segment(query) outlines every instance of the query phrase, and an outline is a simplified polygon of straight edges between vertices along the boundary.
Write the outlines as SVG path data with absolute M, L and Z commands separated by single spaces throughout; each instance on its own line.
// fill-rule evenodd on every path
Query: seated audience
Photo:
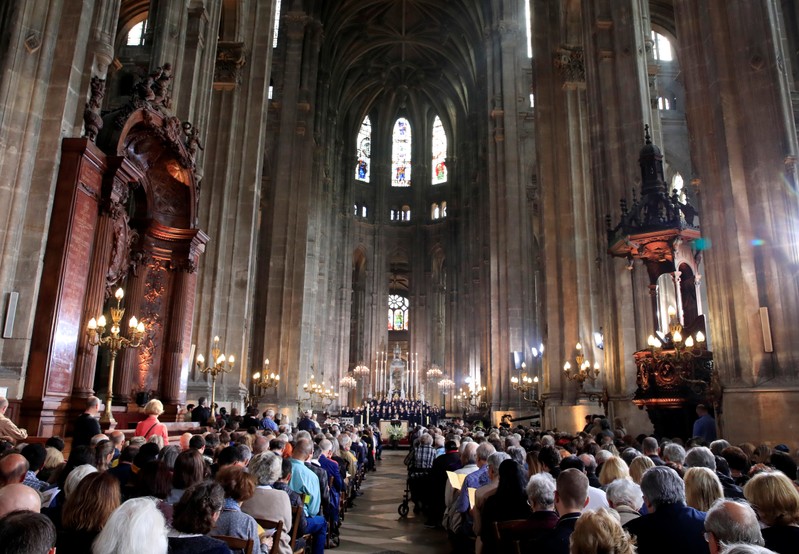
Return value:
M 608 485 L 618 479 L 629 479 L 629 469 L 626 463 L 619 457 L 615 456 L 610 456 L 602 465 L 599 477 L 599 484 L 605 491 L 607 486 Z
M 618 479 L 607 485 L 606 493 L 608 502 L 611 508 L 618 513 L 621 526 L 642 515 L 639 512 L 643 503 L 643 499 L 640 486 L 630 479 Z
M 224 503 L 224 491 L 218 483 L 207 481 L 203 481 L 187 488 L 180 500 L 174 506 L 174 512 L 171 529 L 168 534 L 169 554 L 232 554 L 224 541 L 207 536 L 211 532 L 220 516 Z
M 736 543 L 743 543 L 763 546 L 764 542 L 757 517 L 753 509 L 745 503 L 726 500 L 721 498 L 707 512 L 704 525 L 706 532 L 705 536 L 710 548 L 711 554 L 717 554 L 724 549 L 727 544 Z
M 636 550 L 633 541 L 630 536 L 622 527 L 610 511 L 603 508 L 598 511 L 587 510 L 577 520 L 570 538 L 571 544 L 570 554 L 596 554 L 600 553 L 615 554 L 635 554 Z
M 15 453 L 11 453 L 0 458 L 0 487 L 16 483 L 22 483 L 25 481 L 29 467 L 28 461 L 21 454 Z
M 644 474 L 649 469 L 656 466 L 649 456 L 639 456 L 634 458 L 630 464 L 630 477 L 636 484 L 640 485 Z
M 307 523 L 305 514 L 303 508 L 304 504 L 301 496 L 289 488 L 289 483 L 291 479 L 291 471 L 292 465 L 290 459 L 283 458 L 281 466 L 281 477 L 272 484 L 272 488 L 286 493 L 289 497 L 292 510 L 291 533 L 296 535 L 295 551 L 304 548 L 305 542 L 303 536 L 307 531 Z M 294 512 L 297 507 L 301 508 Z
M 0 518 L 3 518 L 5 515 L 15 511 L 30 511 L 38 513 L 41 507 L 41 498 L 37 491 L 21 483 L 13 483 L 0 488 Z
M 206 466 L 201 453 L 193 448 L 180 453 L 177 458 L 175 464 L 172 481 L 172 490 L 166 500 L 167 503 L 174 505 L 182 496 L 185 490 L 196 484 L 202 482 L 206 477 Z
M 272 452 L 265 452 L 253 457 L 248 467 L 249 473 L 255 478 L 256 486 L 253 496 L 242 503 L 241 508 L 243 512 L 257 519 L 263 519 L 275 522 L 282 522 L 284 531 L 281 535 L 279 550 L 280 554 L 291 554 L 290 540 L 292 513 L 289 497 L 284 491 L 276 490 L 271 486 L 281 477 L 282 463 L 283 458 Z
M 119 483 L 114 477 L 104 472 L 94 472 L 84 477 L 67 497 L 61 516 L 61 524 L 58 530 L 57 550 L 61 553 L 82 553 L 87 551 L 94 540 L 103 528 L 111 514 L 120 504 L 121 499 Z M 69 478 L 77 474 L 77 469 Z
M 714 471 L 705 467 L 691 467 L 686 471 L 684 476 L 686 500 L 687 505 L 705 513 L 719 498 L 723 498 L 723 493 L 722 486 Z
M 718 471 L 715 457 L 709 448 L 698 446 L 690 449 L 687 453 L 684 464 L 687 467 L 705 467 L 711 469 L 717 476 L 721 483 L 725 498 L 744 498 L 742 489 L 736 485 L 732 478 Z
M 162 514 L 158 509 L 152 498 L 135 498 L 125 502 L 111 514 L 104 527 L 95 540 L 91 549 L 92 554 L 167 554 L 168 547 L 166 523 Z
M 677 552 L 684 554 L 708 554 L 709 550 L 703 536 L 705 514 L 685 504 L 685 484 L 673 468 L 661 467 L 652 467 L 644 473 L 641 484 L 644 501 L 648 513 L 627 523 L 624 528 L 636 537 L 639 553 L 670 554 Z
M 48 484 L 54 484 L 60 471 L 62 470 L 65 463 L 62 451 L 52 446 L 45 446 L 45 461 L 42 468 L 37 475 L 40 480 L 48 482 Z
M 51 485 L 45 481 L 39 479 L 37 475 L 43 467 L 47 454 L 45 447 L 41 444 L 27 444 L 21 451 L 21 455 L 27 460 L 29 468 L 25 475 L 24 484 L 40 492 L 45 490 L 51 488 Z
M 588 501 L 588 494 L 589 484 L 587 476 L 580 470 L 571 468 L 561 471 L 557 479 L 555 495 L 555 507 L 560 516 L 554 528 L 544 534 L 539 538 L 528 543 L 526 551 L 553 554 L 568 554 L 570 549 L 570 538 L 575 528 L 576 523 Z
M 481 511 L 481 530 L 480 535 L 484 552 L 494 552 L 496 547 L 494 523 L 511 520 L 525 519 L 529 516 L 530 508 L 527 503 L 525 472 L 516 461 L 507 458 L 499 465 L 497 489 L 495 493 L 486 499 Z
M 260 550 L 265 554 L 269 551 L 265 540 L 260 542 L 257 524 L 253 517 L 241 511 L 241 504 L 253 496 L 255 489 L 255 479 L 242 467 L 232 464 L 224 467 L 218 471 L 215 479 L 222 487 L 225 493 L 224 506 L 212 534 L 229 536 L 252 540 L 254 545 L 260 545 Z
M 4 515 L 0 520 L 0 554 L 55 554 L 56 538 L 56 530 L 54 525 L 47 517 L 36 512 L 19 510 Z
M 764 472 L 756 475 L 749 480 L 744 487 L 745 497 L 755 510 L 763 526 L 762 532 L 766 547 L 780 554 L 795 553 L 799 544 L 799 494 L 794 483 L 784 474 L 777 472 Z

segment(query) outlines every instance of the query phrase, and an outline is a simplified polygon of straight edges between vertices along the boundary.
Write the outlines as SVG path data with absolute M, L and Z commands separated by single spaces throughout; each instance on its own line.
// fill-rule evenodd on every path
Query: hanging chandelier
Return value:
M 445 393 L 454 390 L 455 386 L 454 381 L 448 378 L 445 378 L 438 381 L 439 390 Z
M 340 381 L 340 387 L 350 390 L 357 387 L 357 381 L 353 376 L 349 375 L 345 375 Z
M 427 375 L 428 379 L 435 380 L 441 378 L 443 372 L 437 364 L 432 364 L 431 367 L 427 371 Z
M 353 369 L 353 373 L 354 373 L 356 377 L 364 377 L 370 374 L 370 369 L 361 362 Z

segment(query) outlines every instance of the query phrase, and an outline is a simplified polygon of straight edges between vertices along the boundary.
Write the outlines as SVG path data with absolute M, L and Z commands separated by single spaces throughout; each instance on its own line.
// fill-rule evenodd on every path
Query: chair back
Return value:
M 297 551 L 295 547 L 298 533 L 298 527 L 297 522 L 299 521 L 300 511 L 304 509 L 302 505 L 292 506 L 292 525 L 290 547 L 293 552 Z
M 269 551 L 269 554 L 279 554 L 280 550 L 280 541 L 283 530 L 283 521 L 275 522 L 270 520 L 255 518 L 256 522 L 265 530 L 272 529 L 276 530 L 272 536 L 273 541 L 272 546 Z
M 497 547 L 501 549 L 506 548 L 512 550 L 511 546 L 515 543 L 517 549 L 524 543 L 529 540 L 533 539 L 547 531 L 541 527 L 539 523 L 533 522 L 529 520 L 523 519 L 521 520 L 511 520 L 496 522 L 493 524 L 494 528 L 494 535 L 497 542 Z
M 212 537 L 225 542 L 232 552 L 243 551 L 244 554 L 252 554 L 253 552 L 254 541 L 251 539 L 247 539 L 225 535 L 212 535 Z

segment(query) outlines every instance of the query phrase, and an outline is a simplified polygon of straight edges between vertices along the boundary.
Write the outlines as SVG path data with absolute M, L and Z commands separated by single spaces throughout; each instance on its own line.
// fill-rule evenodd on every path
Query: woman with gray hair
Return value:
M 624 525 L 630 521 L 640 516 L 639 511 L 643 503 L 643 499 L 640 486 L 630 479 L 624 478 L 622 479 L 617 479 L 608 484 L 606 489 L 607 499 L 610 506 L 613 509 L 619 514 L 621 525 Z
M 292 511 L 288 494 L 281 490 L 276 490 L 271 486 L 281 477 L 282 467 L 282 458 L 270 450 L 256 455 L 252 458 L 248 467 L 248 471 L 256 480 L 256 488 L 252 497 L 241 504 L 241 510 L 256 519 L 264 519 L 275 522 L 283 522 L 283 531 L 280 538 L 280 554 L 292 554 L 290 546 Z
M 529 518 L 531 528 L 543 530 L 554 528 L 558 520 L 558 515 L 555 511 L 555 502 L 556 480 L 548 473 L 544 472 L 533 475 L 527 483 L 526 490 L 528 501 L 532 514 Z

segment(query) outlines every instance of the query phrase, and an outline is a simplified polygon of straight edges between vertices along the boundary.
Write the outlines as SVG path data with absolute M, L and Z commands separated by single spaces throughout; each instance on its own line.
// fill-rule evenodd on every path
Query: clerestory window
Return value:
M 391 182 L 393 187 L 405 187 L 411 185 L 411 154 L 412 136 L 410 124 L 406 118 L 398 118 L 395 123 L 392 134 L 392 166 Z
M 409 301 L 406 297 L 390 293 L 388 301 L 388 330 L 393 331 L 408 331 L 408 326 Z

